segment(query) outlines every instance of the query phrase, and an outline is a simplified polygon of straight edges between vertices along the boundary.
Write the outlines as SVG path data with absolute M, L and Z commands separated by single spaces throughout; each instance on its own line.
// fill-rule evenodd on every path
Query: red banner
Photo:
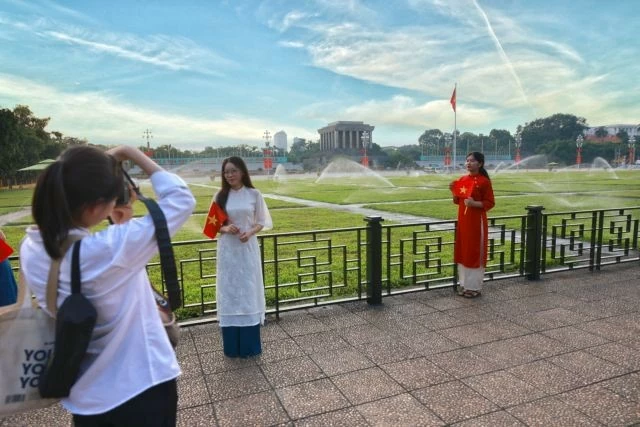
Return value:
M 264 158 L 263 163 L 264 169 L 268 169 L 267 170 L 271 169 L 273 164 L 273 160 L 270 158 Z

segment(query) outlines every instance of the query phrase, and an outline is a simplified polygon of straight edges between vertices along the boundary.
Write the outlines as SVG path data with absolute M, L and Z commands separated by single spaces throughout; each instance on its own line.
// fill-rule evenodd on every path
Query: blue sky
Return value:
M 487 134 L 493 127 L 514 132 L 517 125 L 556 113 L 569 113 L 584 117 L 591 126 L 621 123 L 640 123 L 640 45 L 636 21 L 640 13 L 640 1 L 560 0 L 373 0 L 209 1 L 121 0 L 99 1 L 0 0 L 0 107 L 9 108 L 26 103 L 38 117 L 52 117 L 48 129 L 102 144 L 144 145 L 144 129 L 153 131 L 152 145 L 167 144 L 193 149 L 239 144 L 263 145 L 263 133 L 284 130 L 289 137 L 318 138 L 317 129 L 335 120 L 358 120 L 374 125 L 373 141 L 383 146 L 414 144 L 425 129 L 453 130 L 454 116 L 449 101 L 455 82 L 458 86 L 458 130 Z

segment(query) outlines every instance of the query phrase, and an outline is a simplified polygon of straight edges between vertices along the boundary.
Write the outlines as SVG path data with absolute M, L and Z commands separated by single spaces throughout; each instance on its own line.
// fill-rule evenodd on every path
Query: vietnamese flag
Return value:
M 212 239 L 214 239 L 217 234 L 224 223 L 228 218 L 224 210 L 219 207 L 215 201 L 213 201 L 210 207 L 203 231 L 203 234 Z
M 4 240 L 0 239 L 0 262 L 2 262 L 8 258 L 14 251 Z
M 454 196 L 462 200 L 472 197 L 471 195 L 473 190 L 473 185 L 469 186 L 469 183 L 462 179 L 459 179 L 455 181 L 454 180 L 453 185 L 451 190 Z M 466 205 L 464 213 L 466 215 L 468 207 Z
M 454 90 L 451 97 L 450 102 L 452 106 L 454 112 L 456 112 L 456 89 L 458 89 L 454 87 Z

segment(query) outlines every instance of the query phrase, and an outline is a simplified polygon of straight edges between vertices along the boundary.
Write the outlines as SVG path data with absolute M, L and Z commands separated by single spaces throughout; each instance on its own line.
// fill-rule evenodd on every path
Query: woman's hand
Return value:
M 470 207 L 482 207 L 482 203 L 481 202 L 477 202 L 472 198 L 468 198 L 464 200 L 464 202 L 465 206 Z
M 452 191 L 453 191 L 454 185 L 455 185 L 455 181 L 451 181 L 449 184 L 449 190 Z
M 236 225 L 232 224 L 227 225 L 223 226 L 222 226 L 220 230 L 224 233 L 227 234 L 237 234 L 241 231 L 239 229 Z
M 251 231 L 246 231 L 239 234 L 241 235 L 237 236 L 239 237 L 240 241 L 244 243 L 248 241 L 249 239 L 253 234 Z

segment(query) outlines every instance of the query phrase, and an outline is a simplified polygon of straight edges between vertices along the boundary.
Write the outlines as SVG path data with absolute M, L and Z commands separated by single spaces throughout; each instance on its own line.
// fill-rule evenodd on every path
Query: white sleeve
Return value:
M 151 215 L 147 213 L 144 217 L 133 219 L 121 225 L 112 225 L 100 233 L 106 233 L 105 238 L 111 242 L 110 246 L 114 249 L 113 260 L 114 264 L 125 266 L 129 268 L 142 268 L 159 252 L 155 236 L 155 229 Z M 173 237 L 179 229 L 190 217 L 195 206 L 195 199 L 185 182 L 178 176 L 164 171 L 157 171 L 151 177 L 151 182 L 157 197 L 157 202 L 165 216 L 170 236 Z
M 255 223 L 263 226 L 263 231 L 269 230 L 273 228 L 273 222 L 266 204 L 262 195 L 260 191 L 256 190 L 256 204 L 255 219 Z

